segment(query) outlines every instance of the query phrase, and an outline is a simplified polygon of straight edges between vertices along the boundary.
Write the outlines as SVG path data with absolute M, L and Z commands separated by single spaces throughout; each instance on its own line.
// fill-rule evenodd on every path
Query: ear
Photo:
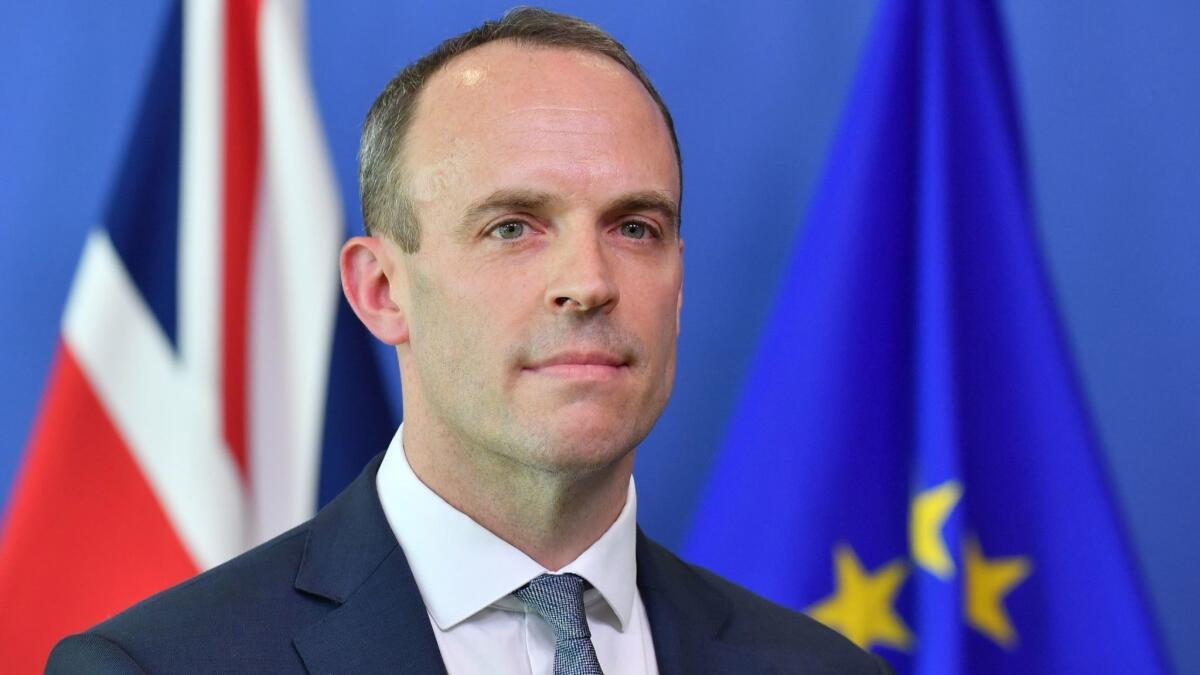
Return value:
M 407 295 L 404 274 L 397 260 L 399 252 L 382 238 L 359 236 L 346 241 L 341 250 L 340 265 L 342 287 L 347 300 L 357 316 L 373 335 L 385 343 L 394 346 L 409 341 L 409 332 L 403 304 Z

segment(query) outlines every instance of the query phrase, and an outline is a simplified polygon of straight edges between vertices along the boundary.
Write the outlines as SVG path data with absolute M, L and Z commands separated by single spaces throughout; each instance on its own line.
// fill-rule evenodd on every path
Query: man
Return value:
M 670 116 L 648 80 L 619 44 L 590 24 L 540 10 L 520 9 L 442 45 L 391 81 L 370 111 L 362 140 L 360 177 L 367 235 L 347 241 L 340 258 L 345 297 L 372 333 L 397 349 L 406 419 L 387 452 L 312 521 L 58 645 L 48 670 L 139 672 L 240 671 L 522 673 L 878 673 L 887 667 L 832 631 L 678 560 L 636 531 L 633 452 L 663 410 L 671 390 L 681 301 L 680 162 Z

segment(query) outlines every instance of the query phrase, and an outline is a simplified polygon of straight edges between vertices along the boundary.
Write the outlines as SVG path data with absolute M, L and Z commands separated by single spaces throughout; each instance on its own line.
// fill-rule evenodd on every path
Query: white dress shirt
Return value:
M 548 570 L 443 500 L 414 474 L 403 451 L 402 426 L 394 436 L 377 474 L 377 488 L 387 521 L 404 551 L 429 616 L 448 674 L 552 675 L 555 640 L 552 628 L 511 593 Z M 625 506 L 612 526 L 573 562 L 554 573 L 575 573 L 592 585 L 583 596 L 594 648 L 605 674 L 658 675 L 648 619 L 636 583 L 636 491 L 631 479 Z

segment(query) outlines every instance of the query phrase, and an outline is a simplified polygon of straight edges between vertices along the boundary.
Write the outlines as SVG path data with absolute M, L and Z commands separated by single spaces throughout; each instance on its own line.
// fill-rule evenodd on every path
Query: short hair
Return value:
M 366 232 L 370 235 L 386 235 L 396 241 L 404 251 L 411 253 L 419 250 L 420 232 L 410 195 L 401 175 L 402 151 L 419 95 L 430 78 L 455 57 L 479 46 L 498 40 L 512 40 L 521 45 L 561 48 L 599 54 L 613 59 L 635 76 L 658 106 L 669 132 L 682 178 L 682 164 L 678 142 L 669 110 L 643 70 L 622 45 L 599 27 L 577 18 L 533 7 L 517 7 L 510 10 L 498 21 L 489 21 L 460 35 L 447 39 L 432 51 L 406 67 L 390 80 L 370 108 L 363 127 L 359 152 L 359 181 L 362 210 Z

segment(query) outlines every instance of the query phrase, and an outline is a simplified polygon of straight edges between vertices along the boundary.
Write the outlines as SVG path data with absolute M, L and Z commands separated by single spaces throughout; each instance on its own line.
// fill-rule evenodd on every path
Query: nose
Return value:
M 619 300 L 619 290 L 615 280 L 609 255 L 604 249 L 600 233 L 588 232 L 566 237 L 556 242 L 560 251 L 555 261 L 551 281 L 547 288 L 546 301 L 548 308 L 555 313 L 570 313 L 611 312 Z

